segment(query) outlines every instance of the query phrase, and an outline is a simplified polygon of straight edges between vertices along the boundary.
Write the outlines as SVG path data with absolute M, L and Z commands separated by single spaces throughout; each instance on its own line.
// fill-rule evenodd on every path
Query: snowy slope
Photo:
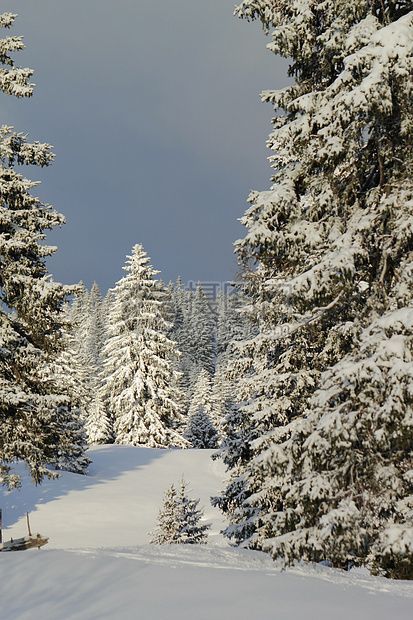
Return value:
M 19 532 L 26 531 L 25 516 L 27 509 L 31 516 L 33 530 L 44 532 L 50 539 L 47 549 L 98 548 L 102 547 L 146 545 L 149 539 L 148 532 L 154 528 L 165 488 L 183 477 L 190 483 L 188 489 L 194 489 L 189 495 L 201 498 L 201 503 L 205 508 L 205 518 L 216 523 L 211 540 L 223 538 L 218 534 L 222 524 L 219 511 L 210 505 L 210 497 L 221 487 L 223 476 L 222 463 L 210 459 L 211 451 L 185 450 L 176 449 L 168 450 L 109 445 L 92 447 L 88 453 L 93 461 L 89 468 L 89 476 L 80 476 L 61 471 L 61 478 L 56 481 L 47 481 L 37 488 L 29 483 L 25 484 L 22 491 L 8 494 L 2 502 L 3 512 L 3 527 L 10 526 L 10 532 L 5 532 L 3 538 L 18 536 Z
M 25 480 L 21 492 L 0 492 L 0 505 L 3 510 L 3 540 L 26 534 L 25 512 L 29 510 L 32 529 L 50 537 L 49 544 L 41 550 L 0 554 L 0 620 L 38 619 L 47 620 L 75 619 L 80 620 L 115 619 L 169 620 L 187 618 L 193 620 L 209 619 L 244 620 L 261 617 L 284 620 L 328 618 L 362 620 L 410 619 L 413 615 L 413 584 L 373 578 L 363 571 L 344 572 L 323 567 L 302 566 L 282 572 L 265 554 L 231 548 L 219 533 L 222 523 L 220 513 L 209 505 L 209 497 L 220 489 L 224 475 L 222 464 L 211 460 L 211 451 L 191 450 L 160 450 L 122 446 L 99 446 L 89 450 L 93 460 L 88 477 L 63 472 L 60 479 L 35 487 Z M 154 546 L 148 544 L 148 533 L 155 525 L 164 490 L 173 482 L 178 482 L 182 475 L 189 482 L 193 497 L 200 497 L 205 509 L 205 518 L 213 523 L 208 546 Z

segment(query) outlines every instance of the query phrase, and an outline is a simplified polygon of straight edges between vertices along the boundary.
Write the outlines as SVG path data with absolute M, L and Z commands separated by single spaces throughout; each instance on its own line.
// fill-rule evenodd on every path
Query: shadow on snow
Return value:
M 13 471 L 22 477 L 22 485 L 20 490 L 16 489 L 9 491 L 0 488 L 0 509 L 2 509 L 2 528 L 7 529 L 13 526 L 28 512 L 29 514 L 35 510 L 38 505 L 50 502 L 73 492 L 84 491 L 94 486 L 119 478 L 123 474 L 147 466 L 154 460 L 162 457 L 170 450 L 151 448 L 140 446 L 101 445 L 89 447 L 88 456 L 93 460 L 89 466 L 88 473 L 83 475 L 64 471 L 57 472 L 60 477 L 54 480 L 46 479 L 39 485 L 32 484 L 28 474 L 28 468 L 21 462 L 13 465 Z M 32 530 L 37 529 L 34 521 Z

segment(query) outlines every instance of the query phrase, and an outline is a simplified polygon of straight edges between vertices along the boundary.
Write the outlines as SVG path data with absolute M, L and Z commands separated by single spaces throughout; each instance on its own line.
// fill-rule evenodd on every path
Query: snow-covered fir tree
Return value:
M 220 508 L 228 517 L 228 524 L 223 533 L 237 544 L 249 540 L 255 529 L 255 519 L 258 509 L 249 503 L 249 499 L 258 488 L 255 478 L 251 473 L 251 465 L 254 454 L 254 442 L 260 435 L 259 419 L 256 415 L 256 407 L 267 385 L 266 373 L 263 373 L 259 385 L 257 379 L 259 378 L 256 339 L 233 344 L 230 357 L 225 368 L 224 377 L 227 378 L 234 391 L 234 399 L 229 396 L 226 401 L 225 409 L 226 413 L 222 427 L 223 438 L 219 451 L 212 455 L 214 459 L 221 458 L 230 473 L 229 483 L 219 495 L 211 498 L 212 504 Z M 264 413 L 269 407 L 261 409 Z M 220 372 L 217 366 L 218 376 Z
M 177 329 L 176 320 L 176 314 L 177 310 L 175 297 L 174 296 L 174 285 L 171 280 L 167 286 L 160 280 L 160 285 L 164 287 L 165 293 L 165 297 L 163 306 L 164 310 L 164 316 L 167 321 L 171 326 L 168 335 L 172 335 Z
M 0 130 L 0 392 L 0 483 L 11 487 L 19 483 L 19 478 L 11 470 L 11 463 L 21 458 L 28 465 L 33 482 L 38 483 L 51 474 L 48 465 L 67 457 L 75 442 L 72 431 L 78 433 L 78 422 L 72 414 L 71 399 L 59 378 L 53 375 L 52 368 L 62 343 L 61 335 L 65 322 L 61 311 L 65 298 L 75 290 L 53 281 L 47 273 L 46 260 L 56 249 L 45 244 L 46 231 L 64 223 L 64 217 L 31 194 L 37 183 L 27 179 L 16 171 L 17 165 L 50 166 L 54 157 L 49 144 L 29 143 L 23 134 L 3 125 Z M 10 54 L 24 48 L 22 37 L 10 36 L 0 40 L 0 88 L 3 93 L 20 98 L 33 96 L 33 85 L 30 81 L 33 70 L 15 67 Z M 0 16 L 0 28 L 11 28 L 16 15 L 5 13 Z
M 151 537 L 149 542 L 152 544 L 173 544 L 179 540 L 180 528 L 179 519 L 176 514 L 177 498 L 177 491 L 174 484 L 170 484 L 172 485 L 164 492 L 163 505 L 159 512 L 157 522 L 157 526 L 154 531 L 149 533 Z
M 72 325 L 72 335 L 78 349 L 80 355 L 83 360 L 83 364 L 89 378 L 94 379 L 98 377 L 102 369 L 102 350 L 106 335 L 107 300 L 102 299 L 98 285 L 94 282 L 90 293 L 82 283 L 77 294 L 68 310 L 68 316 L 69 320 Z
M 288 3 L 269 0 L 245 0 L 236 11 L 241 18 L 260 19 L 272 36 L 269 50 L 291 59 L 290 74 L 296 82 L 279 92 L 267 91 L 261 96 L 278 111 L 268 145 L 272 149 L 273 185 L 269 191 L 251 193 L 250 207 L 242 220 L 249 233 L 236 244 L 246 292 L 251 298 L 251 316 L 261 330 L 257 337 L 246 342 L 239 352 L 241 413 L 250 434 L 246 453 L 234 468 L 228 490 L 221 495 L 221 505 L 230 515 L 230 533 L 246 544 L 285 559 L 329 560 L 334 565 L 364 564 L 390 577 L 413 578 L 413 504 L 412 327 L 413 221 L 412 132 L 413 8 L 410 2 L 360 0 Z M 243 487 L 234 504 L 234 483 Z
M 46 366 L 42 367 L 41 372 L 42 382 L 46 385 L 51 382 L 56 383 L 61 386 L 62 392 L 70 398 L 70 411 L 62 410 L 54 422 L 62 427 L 66 425 L 70 426 L 70 433 L 66 436 L 62 432 L 62 443 L 53 464 L 56 469 L 70 471 L 74 473 L 85 473 L 90 461 L 86 454 L 87 446 L 87 437 L 85 427 L 85 411 L 90 398 L 88 389 L 89 379 L 77 346 L 73 338 L 71 323 L 66 323 L 61 338 L 62 347 L 57 356 Z M 63 316 L 67 318 L 67 304 L 62 308 Z
M 164 492 L 164 500 L 162 509 L 159 511 L 157 528 L 151 534 L 150 544 L 206 544 L 209 530 L 211 526 L 207 523 L 201 524 L 200 522 L 204 515 L 203 510 L 198 508 L 199 499 L 189 499 L 187 491 L 187 484 L 182 478 L 178 491 L 173 484 Z
M 213 458 L 221 458 L 231 473 L 229 484 L 221 494 L 212 498 L 212 503 L 229 516 L 230 523 L 225 529 L 224 534 L 238 543 L 242 542 L 252 534 L 251 518 L 255 511 L 245 504 L 247 499 L 251 494 L 250 480 L 246 472 L 253 453 L 252 444 L 258 435 L 248 406 L 252 385 L 245 390 L 245 381 L 251 374 L 251 368 L 254 358 L 247 344 L 255 341 L 253 337 L 257 335 L 257 326 L 248 318 L 250 309 L 242 295 L 233 294 L 220 297 L 218 307 L 217 348 L 218 353 L 214 381 L 214 394 L 220 410 L 221 430 L 222 439 L 219 452 L 214 454 Z
M 206 295 L 200 283 L 198 283 L 195 293 L 191 295 L 189 307 L 189 329 L 191 336 L 191 343 L 190 341 L 192 359 L 197 369 L 196 376 L 200 370 L 206 370 L 212 377 L 214 372 L 215 344 L 215 334 L 216 330 L 215 323 L 215 317 L 212 311 Z
M 188 424 L 185 433 L 185 437 L 191 442 L 194 447 L 201 448 L 216 448 L 219 440 L 219 435 L 220 421 L 217 415 L 219 408 L 218 404 L 215 399 L 210 376 L 206 369 L 202 369 L 198 376 L 190 402 L 188 413 Z
M 241 341 L 253 336 L 255 332 L 251 323 L 246 316 L 246 304 L 248 300 L 245 300 L 242 295 L 233 292 L 232 294 L 220 291 L 216 299 L 217 309 L 217 319 L 216 352 L 219 359 L 219 356 L 228 352 L 231 345 L 234 341 Z
M 75 295 L 70 305 L 65 306 L 65 310 L 69 322 L 72 328 L 72 334 L 74 341 L 75 341 L 80 355 L 85 359 L 84 348 L 84 343 L 86 339 L 87 310 L 89 303 L 89 293 L 83 282 L 80 282 Z
M 67 324 L 67 328 L 64 334 L 65 344 L 63 352 L 59 356 L 59 364 L 62 368 L 59 373 L 66 375 L 66 384 L 74 398 L 77 406 L 82 410 L 82 415 L 86 418 L 86 407 L 91 398 L 90 380 L 93 373 L 85 357 L 84 344 L 86 333 L 84 328 L 86 320 L 86 310 L 89 298 L 89 293 L 81 281 L 73 298 L 72 302 L 64 305 L 63 309 Z
M 84 367 L 87 374 L 87 389 L 88 395 L 84 402 L 84 413 L 87 437 L 89 443 L 110 443 L 113 439 L 112 426 L 104 403 L 101 397 L 101 377 L 103 369 L 103 363 L 102 350 L 105 343 L 109 300 L 102 299 L 98 285 L 95 281 L 90 292 L 83 295 L 77 312 L 78 318 L 77 338 L 83 360 Z
M 67 317 L 69 328 L 64 334 L 65 347 L 58 358 L 56 372 L 60 374 L 75 406 L 78 410 L 78 416 L 82 421 L 87 443 L 112 443 L 113 435 L 110 421 L 100 395 L 101 382 L 100 373 L 102 369 L 101 350 L 103 343 L 103 335 L 97 325 L 100 314 L 103 322 L 103 310 L 104 304 L 96 284 L 92 288 L 90 295 L 82 283 L 71 305 L 66 304 L 64 310 Z M 95 296 L 96 304 L 92 301 Z
M 106 320 L 104 303 L 98 286 L 95 281 L 90 292 L 87 310 L 87 317 L 85 329 L 85 337 L 84 341 L 85 357 L 90 360 L 90 365 L 96 369 L 96 374 L 100 373 L 102 365 L 102 359 L 101 361 L 102 350 L 105 339 Z
M 236 408 L 238 374 L 230 372 L 235 348 L 237 342 L 252 338 L 256 333 L 253 324 L 247 319 L 245 301 L 241 295 L 224 293 L 221 291 L 217 298 L 217 333 L 216 344 L 217 356 L 215 368 L 213 387 L 213 398 L 216 405 L 216 411 L 215 415 L 219 422 L 220 434 L 224 434 L 223 426 L 227 417 L 233 415 Z
M 102 396 L 108 411 L 113 418 L 116 443 L 137 445 L 141 444 L 153 447 L 187 447 L 188 443 L 177 429 L 184 422 L 179 407 L 183 397 L 177 386 L 178 376 L 174 368 L 174 361 L 178 353 L 175 343 L 166 336 L 170 328 L 163 314 L 163 303 L 166 296 L 165 290 L 154 277 L 158 272 L 153 269 L 142 246 L 137 243 L 123 268 L 129 273 L 118 282 L 113 290 L 113 303 L 110 311 L 108 337 L 102 353 L 106 356 L 104 364 Z
M 90 400 L 89 385 L 89 368 L 85 365 L 84 361 L 77 338 L 76 329 L 71 320 L 71 312 L 70 305 L 66 303 L 63 307 L 62 312 L 66 321 L 65 328 L 62 334 L 63 347 L 56 359 L 53 369 L 53 375 L 59 375 L 64 383 L 68 391 L 75 406 L 84 412 L 86 404 Z
M 174 311 L 174 328 L 172 333 L 181 354 L 178 367 L 181 374 L 180 384 L 187 394 L 189 401 L 192 395 L 199 374 L 202 369 L 207 370 L 212 378 L 214 370 L 215 344 L 215 335 L 216 329 L 214 316 L 207 298 L 199 282 L 195 291 L 191 289 L 185 290 L 179 277 L 172 295 Z
M 188 397 L 189 377 L 191 373 L 192 362 L 186 349 L 187 337 L 185 324 L 186 306 L 186 294 L 182 286 L 181 278 L 179 276 L 175 287 L 171 281 L 167 288 L 167 295 L 164 307 L 166 310 L 166 319 L 170 324 L 170 328 L 166 335 L 175 342 L 179 354 L 174 361 L 173 366 L 178 378 L 177 383 L 182 395 L 181 406 L 182 413 L 186 412 L 188 408 Z
M 187 313 L 187 301 L 185 292 L 183 288 L 181 277 L 178 277 L 175 287 L 171 281 L 168 288 L 171 311 L 171 316 L 170 320 L 173 326 L 172 329 L 174 334 L 178 334 L 184 323 L 184 318 Z
M 184 436 L 191 444 L 193 448 L 203 449 L 216 448 L 219 439 L 217 430 L 213 424 L 202 402 L 197 404 L 191 404 L 188 413 L 188 421 Z
M 88 444 L 105 444 L 113 442 L 113 433 L 111 420 L 110 420 L 99 389 L 95 392 L 87 406 L 87 416 L 85 422 L 85 430 Z

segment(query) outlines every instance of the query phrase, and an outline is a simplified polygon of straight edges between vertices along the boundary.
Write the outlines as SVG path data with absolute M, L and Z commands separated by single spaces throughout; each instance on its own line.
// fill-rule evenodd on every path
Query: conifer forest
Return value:
M 269 51 L 288 60 L 289 86 L 271 91 L 271 74 L 260 100 L 275 111 L 268 139 L 271 173 L 266 189 L 251 191 L 242 223 L 244 236 L 233 243 L 239 272 L 233 282 L 209 290 L 206 282 L 164 282 L 139 238 L 125 253 L 124 276 L 107 291 L 56 282 L 48 272 L 47 260 L 57 249 L 47 243 L 47 232 L 66 223 L 63 215 L 36 197 L 36 184 L 25 175 L 54 163 L 52 148 L 3 123 L 0 129 L 0 481 L 6 493 L 22 485 L 17 462 L 23 462 L 33 483 L 40 485 L 67 472 L 86 476 L 93 459 L 90 446 L 122 445 L 165 450 L 211 450 L 211 460 L 226 469 L 226 480 L 210 499 L 224 519 L 223 535 L 226 545 L 263 553 L 286 568 L 309 562 L 347 571 L 362 569 L 375 576 L 403 580 L 413 580 L 413 3 L 409 0 L 243 0 L 235 10 L 237 18 L 262 24 Z M 196 499 L 189 499 L 183 475 L 180 483 L 167 487 L 150 543 L 207 544 L 210 524 L 202 524 L 203 510 Z M 25 47 L 21 36 L 14 36 L 18 16 L 6 11 L 0 17 L 0 91 L 16 99 L 33 95 L 32 70 L 19 67 L 17 53 Z

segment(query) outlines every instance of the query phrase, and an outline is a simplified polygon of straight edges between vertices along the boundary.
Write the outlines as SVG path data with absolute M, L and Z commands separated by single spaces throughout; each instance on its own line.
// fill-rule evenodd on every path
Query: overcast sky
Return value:
M 259 100 L 260 91 L 287 85 L 287 63 L 265 49 L 268 41 L 258 23 L 248 23 L 233 16 L 234 3 L 230 0 L 72 0 L 64 2 L 53 0 L 11 0 L 4 2 L 2 10 L 20 14 L 9 34 L 24 35 L 25 51 L 13 55 L 17 65 L 32 67 L 36 86 L 34 97 L 24 101 L 2 95 L 0 106 L 2 121 L 29 135 L 29 139 L 53 144 L 56 162 L 44 171 L 33 168 L 22 171 L 33 180 L 42 180 L 36 195 L 65 215 L 68 224 L 48 235 L 48 241 L 59 248 L 47 265 L 54 278 L 68 285 L 82 280 L 89 289 L 95 279 L 103 293 L 125 274 L 121 269 L 134 244 L 141 243 L 166 282 L 181 276 L 183 281 L 221 282 L 233 279 L 237 270 L 232 243 L 245 232 L 237 220 L 244 214 L 250 189 L 267 189 L 270 185 L 270 170 L 266 145 L 273 109 Z

